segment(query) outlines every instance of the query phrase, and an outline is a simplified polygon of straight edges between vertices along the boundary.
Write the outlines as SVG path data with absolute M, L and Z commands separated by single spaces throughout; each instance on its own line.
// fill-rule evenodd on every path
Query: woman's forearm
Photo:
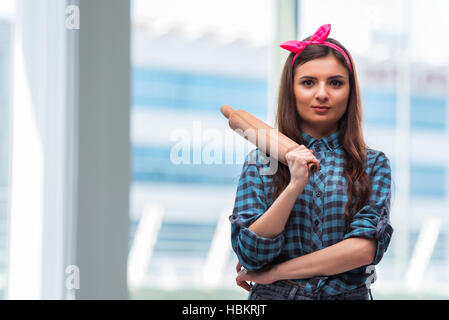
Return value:
M 249 226 L 249 229 L 259 236 L 267 238 L 273 238 L 280 234 L 284 230 L 286 223 L 298 196 L 303 192 L 304 188 L 302 185 L 298 186 L 291 184 L 290 183 L 273 203 L 268 210 Z
M 275 278 L 279 280 L 288 279 L 306 279 L 318 276 L 329 276 L 346 272 L 362 266 L 370 264 L 373 260 L 376 248 L 376 244 L 375 240 L 362 238 L 349 238 L 326 248 L 317 251 L 300 257 L 289 260 L 275 266 L 270 270 Z

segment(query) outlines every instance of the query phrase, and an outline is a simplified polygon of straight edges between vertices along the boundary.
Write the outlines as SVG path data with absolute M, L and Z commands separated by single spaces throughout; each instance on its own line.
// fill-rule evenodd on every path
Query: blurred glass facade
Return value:
M 217 41 L 219 34 L 206 30 L 196 38 L 188 37 L 183 31 L 183 25 L 173 25 L 163 32 L 157 31 L 155 21 L 135 19 L 133 24 L 132 69 L 132 176 L 129 250 L 134 251 L 134 241 L 143 217 L 147 213 L 153 239 L 147 240 L 146 262 L 132 263 L 131 272 L 141 270 L 142 276 L 130 286 L 131 298 L 246 298 L 246 293 L 234 284 L 236 257 L 227 245 L 220 241 L 220 228 L 229 228 L 228 224 L 220 224 L 224 217 L 230 214 L 242 164 L 207 165 L 203 164 L 175 165 L 170 159 L 170 152 L 175 142 L 170 137 L 174 130 L 182 128 L 194 136 L 194 122 L 200 122 L 206 128 L 226 129 L 228 123 L 219 112 L 220 105 L 227 104 L 235 108 L 242 108 L 262 119 L 267 118 L 270 71 L 270 36 L 265 39 L 266 45 L 254 46 L 243 38 L 224 43 Z M 378 281 L 373 285 L 374 299 L 419 298 L 449 298 L 449 278 L 444 271 L 449 265 L 449 243 L 447 214 L 448 192 L 448 141 L 449 69 L 447 65 L 435 66 L 410 61 L 410 93 L 409 102 L 411 143 L 408 194 L 409 224 L 406 237 L 407 255 L 404 262 L 407 269 L 397 271 L 398 253 L 402 248 L 398 239 L 404 233 L 396 232 L 385 256 L 378 268 Z M 398 67 L 391 59 L 380 60 L 367 54 L 354 55 L 361 85 L 363 105 L 363 124 L 368 145 L 385 152 L 391 161 L 393 174 L 400 165 L 395 158 L 395 135 L 398 124 L 397 109 L 399 104 Z M 430 249 L 430 259 L 420 274 L 423 278 L 420 294 L 414 295 L 406 290 L 404 280 L 414 257 L 420 257 L 419 243 L 427 240 L 424 225 L 428 217 L 436 217 L 438 221 L 438 233 Z M 440 157 L 433 159 L 425 157 L 426 148 L 440 148 Z M 208 269 L 212 258 L 220 261 L 211 281 Z M 399 182 L 394 175 L 392 203 L 396 201 L 396 188 Z M 396 211 L 391 212 L 394 228 Z M 308 14 L 314 14 L 308 5 Z M 417 142 L 421 149 L 416 149 Z

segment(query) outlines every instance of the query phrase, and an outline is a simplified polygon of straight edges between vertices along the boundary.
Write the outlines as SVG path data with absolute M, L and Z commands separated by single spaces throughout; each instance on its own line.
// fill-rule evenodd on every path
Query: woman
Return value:
M 251 292 L 248 299 L 367 299 L 372 298 L 369 288 L 375 275 L 374 265 L 378 264 L 388 247 L 393 230 L 389 220 L 391 173 L 389 161 L 383 152 L 368 148 L 364 142 L 361 125 L 362 119 L 361 101 L 357 77 L 351 56 L 339 42 L 328 37 L 331 25 L 324 25 L 312 36 L 303 41 L 289 41 L 280 46 L 292 52 L 286 60 L 281 80 L 276 121 L 278 130 L 301 145 L 286 155 L 288 166 L 280 164 L 276 173 L 270 176 L 259 174 L 265 165 L 260 160 L 263 155 L 258 149 L 252 151 L 246 159 L 238 185 L 233 213 L 230 217 L 232 236 L 232 246 L 238 257 L 236 284 Z M 309 173 L 308 166 L 312 162 L 318 166 L 318 171 Z

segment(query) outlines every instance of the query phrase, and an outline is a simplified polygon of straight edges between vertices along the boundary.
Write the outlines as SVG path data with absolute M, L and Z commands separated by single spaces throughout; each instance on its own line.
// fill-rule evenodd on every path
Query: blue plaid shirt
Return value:
M 337 132 L 318 140 L 304 133 L 302 135 L 305 147 L 314 150 L 314 155 L 320 163 L 321 170 L 310 175 L 309 181 L 304 190 L 298 197 L 283 232 L 271 239 L 258 236 L 247 228 L 275 202 L 266 196 L 273 176 L 260 174 L 262 169 L 268 170 L 269 163 L 260 160 L 267 156 L 257 149 L 251 151 L 246 158 L 238 185 L 233 212 L 229 219 L 231 223 L 231 237 L 232 247 L 242 265 L 250 271 L 256 271 L 268 265 L 276 264 L 317 251 L 352 237 L 363 237 L 377 240 L 377 250 L 372 265 L 378 264 L 388 247 L 393 231 L 389 218 L 390 206 L 391 172 L 389 160 L 383 152 L 367 148 L 367 166 L 366 171 L 372 183 L 372 194 L 368 204 L 359 210 L 353 217 L 348 233 L 345 233 L 344 209 L 348 200 L 346 195 L 347 183 L 343 175 L 345 162 L 344 151 Z M 303 286 L 307 292 L 315 293 L 319 292 L 324 295 L 334 295 L 349 291 L 365 285 L 368 277 L 373 274 L 372 268 L 367 270 L 368 265 L 332 276 L 320 276 L 308 279 L 291 279 Z

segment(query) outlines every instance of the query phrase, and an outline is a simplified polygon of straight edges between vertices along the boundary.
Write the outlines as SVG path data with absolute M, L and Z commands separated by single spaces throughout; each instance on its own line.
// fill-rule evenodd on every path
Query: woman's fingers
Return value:
M 318 171 L 320 168 L 320 164 L 318 160 L 314 157 L 310 158 L 306 160 L 308 164 L 309 163 L 314 163 L 317 167 Z
M 242 271 L 242 266 L 238 260 L 238 262 L 236 266 L 236 270 L 238 274 L 236 278 L 236 284 L 241 287 L 247 291 L 250 291 L 251 286 L 245 281 L 240 279 L 242 274 L 246 272 L 246 268 L 245 270 L 244 267 Z
M 296 157 L 313 156 L 313 151 L 308 149 L 301 149 L 297 148 L 290 151 L 286 154 L 286 159 L 288 159 Z
M 295 159 L 302 162 L 303 164 L 307 164 L 311 162 L 317 165 L 317 168 L 320 169 L 320 163 L 313 155 L 307 154 L 304 155 L 298 156 L 294 155 L 290 155 L 290 157 L 286 158 L 288 162 L 296 161 L 295 160 Z
M 312 159 L 318 161 L 311 153 L 307 152 L 308 153 L 296 154 L 287 154 L 286 156 L 286 160 L 290 162 L 290 161 L 297 160 L 305 159 L 309 160 Z
M 240 270 L 241 270 L 242 266 L 240 262 L 238 260 L 236 267 L 237 274 Z
M 236 280 L 237 285 L 241 287 L 245 290 L 249 292 L 251 288 L 251 286 L 245 281 L 240 281 Z

